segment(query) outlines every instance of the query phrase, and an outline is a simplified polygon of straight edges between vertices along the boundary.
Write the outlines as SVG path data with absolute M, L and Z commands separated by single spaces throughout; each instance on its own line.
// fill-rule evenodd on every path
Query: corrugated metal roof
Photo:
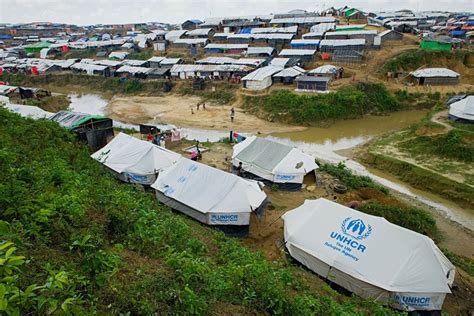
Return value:
M 352 31 L 338 31 L 326 32 L 325 34 L 326 38 L 327 36 L 344 35 L 348 36 L 355 35 L 377 35 L 377 31 L 375 30 L 356 30 Z
M 143 65 L 147 63 L 149 61 L 145 60 L 134 60 L 131 59 L 127 60 L 123 60 L 123 65 L 134 66 L 138 67 Z
M 149 59 L 147 60 L 150 62 L 159 63 L 165 59 L 167 58 L 159 56 L 158 56 L 154 56 Z
M 290 44 L 293 45 L 319 45 L 320 40 L 314 39 L 294 39 L 296 40 L 292 40 Z
M 320 41 L 320 45 L 321 47 L 326 46 L 348 46 L 365 45 L 366 42 L 365 39 L 341 39 L 329 40 L 325 39 Z
M 269 24 L 308 24 L 327 23 L 333 23 L 337 20 L 333 17 L 296 17 L 294 18 L 276 18 L 271 20 Z
M 130 66 L 124 65 L 126 66 L 122 66 L 116 71 L 119 72 L 123 72 L 135 74 L 137 73 L 141 73 L 145 74 L 151 71 L 151 68 L 141 67 L 136 67 Z
M 217 72 L 240 71 L 245 72 L 251 70 L 252 68 L 242 65 L 213 65 L 191 64 L 176 64 L 171 69 L 171 73 L 190 72 Z
M 265 60 L 266 59 L 246 58 L 241 58 L 239 59 L 227 57 L 206 57 L 206 58 L 196 61 L 197 64 L 217 64 L 215 65 L 224 64 L 245 65 L 253 66 L 256 67 L 262 64 Z
M 172 30 L 165 34 L 165 39 L 171 41 L 173 41 L 179 38 L 184 35 L 187 31 L 185 30 Z
M 106 69 L 108 67 L 106 66 L 98 65 L 86 63 L 77 63 L 73 65 L 72 64 L 71 69 L 81 70 L 89 72 L 96 71 L 102 71 Z
M 173 65 L 178 63 L 181 62 L 181 58 L 167 58 L 163 59 L 160 63 L 160 65 Z
M 282 70 L 282 68 L 281 67 L 271 66 L 264 66 L 266 67 L 259 68 L 242 78 L 243 81 L 251 80 L 258 81 L 263 80 Z
M 291 33 L 296 34 L 298 29 L 298 27 L 296 26 L 292 26 L 288 27 L 274 27 L 256 28 L 252 28 L 251 33 L 255 34 L 260 33 Z
M 276 50 L 272 47 L 248 47 L 247 52 L 248 55 L 252 55 L 265 54 L 271 55 Z
M 209 44 L 205 46 L 205 49 L 242 49 L 246 49 L 248 48 L 248 44 L 222 44 L 212 43 L 214 44 Z
M 279 54 L 279 56 L 311 56 L 316 54 L 316 50 L 312 49 L 283 49 Z
M 324 33 L 325 32 L 312 32 L 304 34 L 303 33 L 302 38 L 305 39 L 307 37 L 323 37 Z
M 196 44 L 194 45 L 201 44 L 205 44 L 209 41 L 208 40 L 207 38 L 186 38 L 184 39 L 176 39 L 172 42 L 175 44 L 186 44 L 191 45 Z
M 458 73 L 446 68 L 424 68 L 426 69 L 422 69 L 415 71 L 411 72 L 410 74 L 415 77 L 460 77 L 459 73 Z
M 298 76 L 300 77 L 296 78 L 296 81 L 317 82 L 328 82 L 332 79 L 329 77 L 324 77 L 306 76 Z

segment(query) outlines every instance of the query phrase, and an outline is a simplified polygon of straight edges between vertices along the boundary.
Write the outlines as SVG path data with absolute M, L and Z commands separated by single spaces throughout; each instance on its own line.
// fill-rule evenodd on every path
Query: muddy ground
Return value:
M 231 105 L 217 105 L 210 103 L 206 103 L 206 109 L 197 109 L 197 104 L 202 103 L 200 97 L 196 96 L 185 96 L 174 94 L 170 94 L 164 97 L 152 97 L 140 96 L 130 97 L 116 96 L 111 99 L 106 109 L 107 115 L 115 119 L 137 124 L 145 122 L 164 122 L 181 127 L 187 127 L 222 130 L 236 130 L 243 132 L 263 133 L 296 131 L 303 130 L 304 127 L 286 125 L 268 122 L 246 113 L 243 109 L 235 106 L 235 117 L 232 123 L 230 119 L 230 113 Z

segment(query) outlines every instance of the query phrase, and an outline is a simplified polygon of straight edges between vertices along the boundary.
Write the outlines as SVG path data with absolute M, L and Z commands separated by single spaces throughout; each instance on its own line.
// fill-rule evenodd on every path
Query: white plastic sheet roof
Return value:
M 336 24 L 334 23 L 321 23 L 319 24 L 314 25 L 310 28 L 310 32 L 324 33 L 325 32 L 329 30 L 333 30 L 336 28 Z
M 112 52 L 109 54 L 109 58 L 113 58 L 120 59 L 122 60 L 126 58 L 129 54 L 128 52 Z
M 247 65 L 256 67 L 262 64 L 265 60 L 266 59 L 252 58 L 239 58 L 241 59 L 226 57 L 206 57 L 206 58 L 196 61 L 197 64 L 211 64 L 222 65 L 226 64 L 241 65 Z
M 304 153 L 297 148 L 269 139 L 252 136 L 242 142 L 235 145 L 233 149 L 232 161 L 234 166 L 238 166 L 241 161 L 245 171 L 252 173 L 270 181 L 278 183 L 302 183 L 305 175 L 319 167 L 315 162 L 314 158 Z
M 110 67 L 114 67 L 118 66 L 122 64 L 122 61 L 110 60 L 97 60 L 87 59 L 83 59 L 82 58 L 81 63 L 85 63 L 98 65 Z
M 377 30 L 353 30 L 351 31 L 341 31 L 327 32 L 326 31 L 325 36 L 330 36 L 343 35 L 347 36 L 356 35 L 377 35 Z
M 288 27 L 272 27 L 256 28 L 252 28 L 251 33 L 255 34 L 260 33 L 289 33 L 296 34 L 298 29 L 298 27 L 296 26 L 292 26 Z
M 293 66 L 293 67 L 286 68 L 277 73 L 272 76 L 274 77 L 296 77 L 305 73 L 306 71 L 303 69 L 297 66 Z
M 311 74 L 335 74 L 339 68 L 333 65 L 323 65 L 321 66 L 309 71 L 308 73 Z
M 102 71 L 108 68 L 107 67 L 107 66 L 98 65 L 94 64 L 79 62 L 81 63 L 77 63 L 71 66 L 71 69 L 74 69 L 78 70 L 85 71 L 89 74 L 91 74 L 95 71 Z
M 0 95 L 6 95 L 18 89 L 18 87 L 14 86 L 4 85 L 0 85 Z
M 337 20 L 333 17 L 295 17 L 293 18 L 275 18 L 270 21 L 270 24 L 308 24 L 327 23 L 333 23 Z
M 166 33 L 165 38 L 165 39 L 170 41 L 172 42 L 177 39 L 181 38 L 187 31 L 185 30 L 173 30 Z
M 150 142 L 141 140 L 123 133 L 120 133 L 115 137 L 104 147 L 90 156 L 100 162 L 117 173 L 130 173 L 136 175 L 149 175 L 154 174 L 175 163 L 181 156 L 181 155 L 158 146 Z
M 290 60 L 290 58 L 289 58 L 275 57 L 277 58 L 273 58 L 270 62 L 270 65 L 283 68 L 286 67 L 287 64 Z
M 364 28 L 368 25 L 366 24 L 348 24 L 346 25 L 336 25 L 336 29 L 338 30 L 342 30 L 354 28 Z
M 211 28 L 201 28 L 203 29 L 198 29 L 187 31 L 186 35 L 189 36 L 208 36 L 209 34 L 213 29 Z
M 279 56 L 312 56 L 316 54 L 316 50 L 312 49 L 284 49 L 280 51 Z
M 474 122 L 474 96 L 471 96 L 473 95 L 465 97 L 465 98 L 451 104 L 450 107 L 449 114 L 454 116 L 460 118 Z
M 410 74 L 415 77 L 460 77 L 459 73 L 458 73 L 446 68 L 424 68 L 426 69 L 422 69 L 411 72 Z
M 282 68 L 281 67 L 271 66 L 269 65 L 255 70 L 242 78 L 243 81 L 250 81 L 250 80 L 254 81 L 258 81 L 263 80 L 282 70 Z
M 445 293 L 451 293 L 450 287 L 454 280 L 455 268 L 429 237 L 393 224 L 383 218 L 366 214 L 325 199 L 321 198 L 316 200 L 306 200 L 303 205 L 284 214 L 284 239 L 290 254 L 309 268 L 326 278 L 333 274 L 332 281 L 346 286 L 360 295 L 377 299 L 370 294 L 380 295 L 380 291 L 373 293 L 374 287 L 403 296 L 421 295 L 439 297 L 442 305 Z M 396 306 L 410 311 L 410 306 Z M 441 309 L 441 306 L 435 306 L 431 309 Z M 350 278 L 339 273 L 346 273 Z
M 34 119 L 48 118 L 55 114 L 54 113 L 48 112 L 38 107 L 34 106 L 30 106 L 10 103 L 9 98 L 4 96 L 0 96 L 0 106 L 1 108 L 2 104 L 10 111 L 16 113 L 17 113 L 23 117 L 26 117 Z
M 172 166 L 163 170 L 159 175 L 152 187 L 166 196 L 192 208 L 204 214 L 213 213 L 245 213 L 249 214 L 260 206 L 266 198 L 266 194 L 260 189 L 258 183 L 246 180 L 233 174 L 184 158 L 181 158 Z M 248 224 L 248 216 L 247 222 L 242 224 Z
M 246 49 L 248 48 L 248 44 L 224 44 L 210 43 L 212 44 L 207 44 L 205 47 L 205 49 L 228 49 L 226 50 L 233 49 Z
M 365 45 L 366 43 L 365 39 L 337 39 L 331 40 L 325 39 L 320 41 L 320 45 L 321 47 L 326 46 L 332 46 L 339 47 L 346 46 L 350 46 Z

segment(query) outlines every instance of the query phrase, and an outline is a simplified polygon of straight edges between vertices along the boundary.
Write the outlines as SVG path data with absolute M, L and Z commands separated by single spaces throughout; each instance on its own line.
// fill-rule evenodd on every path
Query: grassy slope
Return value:
M 91 161 L 87 148 L 75 141 L 71 134 L 50 122 L 25 120 L 0 108 L 0 171 L 4 176 L 0 186 L 1 239 L 0 258 L 10 258 L 6 265 L 12 269 L 0 269 L 0 279 L 7 276 L 2 285 L 9 312 L 20 311 L 24 313 L 91 313 L 174 314 L 217 314 L 232 310 L 245 314 L 263 313 L 297 315 L 324 314 L 329 315 L 370 314 L 385 315 L 393 312 L 369 301 L 343 297 L 328 288 L 314 289 L 308 280 L 296 275 L 300 274 L 294 266 L 279 262 L 269 262 L 262 254 L 249 251 L 238 242 L 160 206 L 151 194 L 145 193 L 133 186 L 120 183 L 98 164 Z M 8 239 L 18 248 L 7 252 L 13 245 L 4 244 Z M 25 256 L 28 262 L 11 256 L 16 255 Z
M 332 120 L 357 118 L 370 113 L 386 113 L 399 110 L 407 109 L 431 107 L 433 100 L 439 99 L 439 94 L 412 94 L 405 91 L 398 91 L 393 94 L 388 91 L 384 85 L 365 82 L 361 82 L 356 85 L 342 86 L 338 91 L 325 94 L 299 94 L 286 90 L 278 90 L 267 96 L 244 96 L 244 107 L 265 119 L 288 123 L 308 124 L 310 125 Z

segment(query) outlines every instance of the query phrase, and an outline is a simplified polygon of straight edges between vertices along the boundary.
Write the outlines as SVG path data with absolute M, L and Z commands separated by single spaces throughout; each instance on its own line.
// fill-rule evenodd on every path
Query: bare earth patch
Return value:
M 153 97 L 137 96 L 133 97 L 117 96 L 112 98 L 109 103 L 106 110 L 108 115 L 114 119 L 137 124 L 149 122 L 158 122 L 172 124 L 182 127 L 188 127 L 221 130 L 237 130 L 243 132 L 263 133 L 299 131 L 306 129 L 303 127 L 278 124 L 265 121 L 245 112 L 240 107 L 235 107 L 235 117 L 234 122 L 230 122 L 230 110 L 233 105 L 214 105 L 206 102 L 206 110 L 197 110 L 196 105 L 200 102 L 200 98 L 196 96 L 185 96 L 172 94 L 162 97 Z M 193 109 L 194 115 L 190 110 Z

